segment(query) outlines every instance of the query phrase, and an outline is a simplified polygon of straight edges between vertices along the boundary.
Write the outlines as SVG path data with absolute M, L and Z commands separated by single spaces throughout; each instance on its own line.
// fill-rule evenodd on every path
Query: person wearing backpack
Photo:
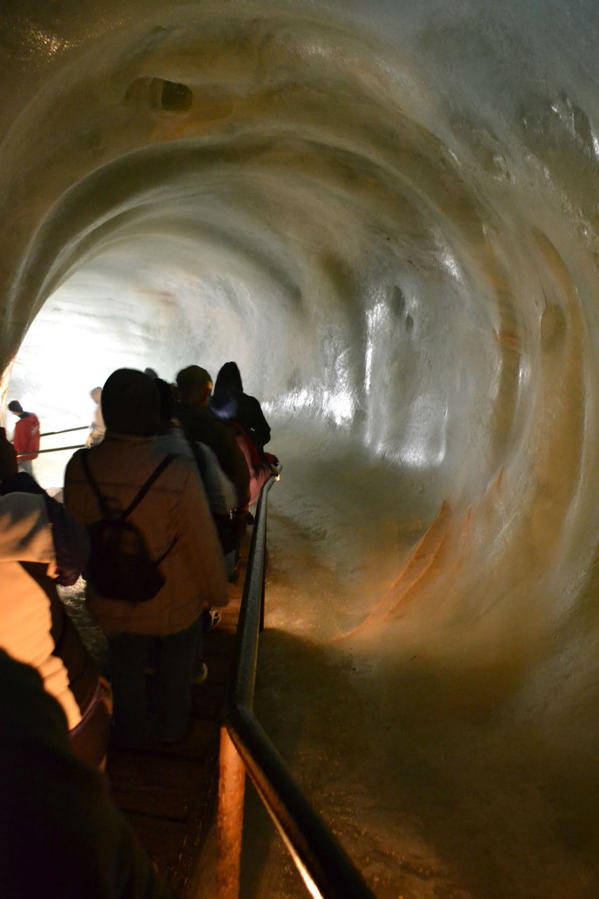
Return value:
M 191 686 L 203 609 L 227 605 L 227 581 L 220 547 L 197 468 L 191 459 L 165 453 L 157 444 L 158 394 L 153 380 L 139 370 L 119 369 L 109 377 L 102 391 L 102 410 L 107 430 L 103 443 L 77 452 L 66 465 L 64 503 L 78 521 L 88 528 L 92 548 L 87 570 L 87 610 L 107 635 L 111 678 L 114 697 L 115 738 L 125 746 L 144 746 L 177 741 L 185 735 L 191 715 Z M 150 692 L 146 668 L 155 670 L 155 679 Z

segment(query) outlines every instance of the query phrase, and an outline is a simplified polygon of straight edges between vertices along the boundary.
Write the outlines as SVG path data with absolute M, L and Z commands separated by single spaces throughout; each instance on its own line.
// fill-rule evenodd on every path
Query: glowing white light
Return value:
M 398 461 L 407 466 L 418 468 L 422 468 L 440 465 L 444 460 L 447 449 L 447 434 L 448 408 L 440 403 L 439 397 L 429 394 L 424 394 L 415 398 L 410 409 L 406 425 L 406 440 L 397 454 Z
M 529 378 L 531 371 L 530 366 L 527 361 L 522 361 L 519 368 L 518 375 L 518 382 L 522 383 L 526 382 Z
M 365 381 L 364 385 L 366 394 L 370 393 L 371 381 L 373 348 L 371 339 L 368 339 L 365 355 Z
M 365 379 L 364 388 L 367 395 L 370 391 L 371 387 L 372 365 L 375 333 L 378 327 L 388 316 L 388 310 L 386 306 L 383 302 L 378 302 L 374 307 L 366 312 L 367 335 L 365 357 Z
M 454 257 L 448 252 L 444 252 L 441 257 L 441 261 L 444 267 L 456 280 L 461 281 L 462 279 L 461 271 Z
M 269 413 L 293 414 L 302 411 L 308 411 L 315 415 L 322 414 L 333 419 L 338 426 L 350 423 L 353 418 L 355 411 L 355 402 L 347 384 L 341 384 L 336 390 L 327 390 L 303 388 L 286 393 L 282 398 L 276 401 L 263 403 L 264 410 Z
M 275 402 L 269 402 L 263 403 L 264 411 L 273 412 L 293 412 L 301 410 L 313 408 L 317 403 L 314 393 L 306 388 L 302 388 L 298 390 L 288 392 L 279 400 Z
M 355 405 L 352 397 L 349 391 L 345 389 L 342 389 L 334 393 L 325 393 L 323 397 L 323 406 L 326 413 L 333 418 L 336 424 L 339 425 L 349 422 L 353 418 Z

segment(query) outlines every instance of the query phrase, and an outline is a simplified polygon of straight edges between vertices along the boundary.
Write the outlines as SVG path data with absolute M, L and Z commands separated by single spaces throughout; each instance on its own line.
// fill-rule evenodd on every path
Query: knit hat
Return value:
M 141 371 L 123 368 L 111 373 L 102 390 L 101 403 L 102 412 L 107 429 L 116 433 L 140 436 L 150 436 L 156 434 L 158 429 L 159 413 L 158 393 L 153 380 Z

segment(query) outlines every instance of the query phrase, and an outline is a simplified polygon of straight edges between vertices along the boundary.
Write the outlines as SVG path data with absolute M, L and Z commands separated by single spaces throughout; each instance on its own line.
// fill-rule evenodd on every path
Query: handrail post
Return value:
M 245 786 L 245 766 L 225 727 L 221 725 L 220 734 L 218 802 L 217 821 L 217 846 L 216 877 L 217 899 L 238 899 L 240 887 L 241 859 Z

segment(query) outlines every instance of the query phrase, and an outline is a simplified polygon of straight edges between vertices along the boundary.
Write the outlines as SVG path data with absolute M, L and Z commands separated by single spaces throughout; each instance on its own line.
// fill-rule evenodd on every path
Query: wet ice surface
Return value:
M 592 745 L 566 713 L 556 722 L 523 711 L 518 697 L 535 672 L 535 652 L 523 663 L 485 649 L 479 654 L 436 613 L 434 602 L 423 616 L 416 596 L 373 642 L 333 640 L 352 626 L 387 588 L 405 561 L 410 546 L 436 516 L 436 498 L 431 476 L 419 478 L 369 465 L 347 446 L 305 441 L 300 455 L 293 452 L 296 441 L 283 438 L 275 447 L 286 464 L 282 480 L 271 492 L 266 627 L 260 645 L 256 712 L 300 784 L 381 899 L 548 897 L 592 897 L 599 891 L 597 769 Z M 243 897 L 281 898 L 306 895 L 297 873 L 254 794 L 249 794 Z M 375 518 L 365 498 L 382 513 Z
M 434 472 L 403 471 L 383 461 L 374 459 L 347 436 L 333 427 L 316 429 L 303 418 L 297 425 L 287 421 L 275 430 L 272 445 L 285 467 L 282 479 L 269 493 L 269 592 L 268 615 L 269 628 L 284 630 L 292 635 L 326 642 L 350 631 L 363 620 L 368 609 L 375 604 L 397 575 L 412 545 L 425 531 L 436 514 L 439 501 L 439 481 Z

